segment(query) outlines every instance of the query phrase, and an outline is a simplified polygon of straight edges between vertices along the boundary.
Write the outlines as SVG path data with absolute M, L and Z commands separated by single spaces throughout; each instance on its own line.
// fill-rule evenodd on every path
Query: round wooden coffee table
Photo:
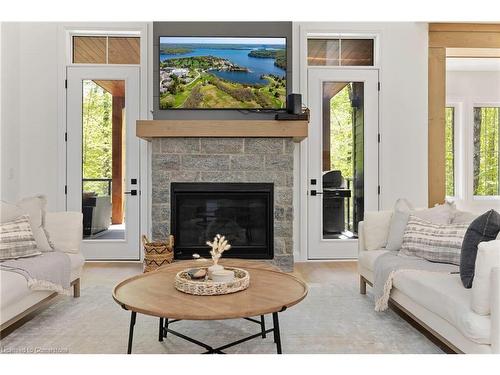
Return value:
M 206 353 L 223 353 L 223 350 L 249 340 L 259 337 L 265 338 L 268 333 L 273 333 L 278 355 L 282 353 L 278 313 L 302 301 L 307 294 L 307 287 L 305 283 L 292 275 L 281 272 L 272 266 L 262 262 L 229 259 L 219 262 L 223 265 L 244 268 L 250 273 L 250 286 L 246 290 L 231 294 L 216 296 L 196 296 L 183 293 L 175 289 L 174 284 L 175 275 L 181 270 L 192 267 L 208 266 L 212 262 L 194 261 L 181 261 L 162 267 L 155 271 L 131 277 L 117 284 L 113 291 L 113 299 L 126 310 L 131 311 L 131 317 L 129 331 L 128 354 L 131 354 L 134 328 L 137 313 L 153 316 L 160 318 L 158 336 L 160 342 L 169 333 L 196 344 L 206 349 Z M 216 348 L 171 329 L 170 324 L 183 320 L 221 320 L 241 318 L 260 324 L 261 332 Z M 273 328 L 266 330 L 264 318 L 265 314 L 272 314 L 273 320 Z M 260 320 L 252 318 L 260 316 Z

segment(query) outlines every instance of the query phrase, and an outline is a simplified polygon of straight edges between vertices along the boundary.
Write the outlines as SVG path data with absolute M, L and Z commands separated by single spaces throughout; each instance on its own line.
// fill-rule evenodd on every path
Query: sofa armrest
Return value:
M 364 221 L 360 221 L 358 224 L 358 257 L 361 252 L 366 250 L 364 236 Z
M 491 338 L 492 352 L 500 355 L 500 268 L 493 268 L 491 272 L 491 286 L 490 290 L 491 296 L 490 295 L 491 305 Z
M 82 217 L 82 213 L 78 212 L 54 212 L 46 214 L 45 229 L 47 232 L 51 244 L 58 250 L 67 253 L 74 253 L 72 254 L 80 253 L 81 247 L 83 228 Z

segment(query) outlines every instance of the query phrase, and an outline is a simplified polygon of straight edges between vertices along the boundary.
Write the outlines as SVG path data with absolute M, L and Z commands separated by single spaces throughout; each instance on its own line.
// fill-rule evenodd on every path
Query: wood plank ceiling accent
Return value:
M 446 57 L 448 48 L 471 49 L 500 48 L 500 24 L 450 23 L 435 23 L 429 25 L 428 84 L 428 203 L 430 207 L 444 202 L 446 194 L 445 183 L 445 117 L 446 95 Z M 468 57 L 483 57 L 472 55 Z
M 113 96 L 120 97 L 124 97 L 125 95 L 125 81 L 123 80 L 94 80 L 94 82 L 102 88 Z
M 102 64 L 140 64 L 140 37 L 118 37 L 96 36 L 73 36 L 73 63 Z
M 79 36 L 73 36 L 73 63 L 83 63 L 106 64 L 106 37 L 102 37 Z
M 108 42 L 108 64 L 140 64 L 140 38 L 136 37 L 109 37 Z

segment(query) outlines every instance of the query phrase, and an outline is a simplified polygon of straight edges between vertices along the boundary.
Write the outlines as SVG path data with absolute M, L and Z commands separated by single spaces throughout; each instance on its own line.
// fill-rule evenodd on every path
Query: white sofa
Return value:
M 5 271 L 0 271 L 0 332 L 4 330 L 43 305 L 58 294 L 50 291 L 32 291 L 28 288 L 26 279 L 21 275 L 16 273 Z M 82 234 L 82 214 L 75 212 L 59 212 L 55 213 L 46 213 L 45 222 L 45 227 L 55 248 L 66 253 L 69 257 L 71 262 L 71 283 L 73 287 L 73 297 L 79 297 L 80 293 L 80 278 L 83 266 L 85 261 L 80 249 Z
M 428 273 L 424 279 L 421 272 L 409 270 L 396 273 L 393 281 L 390 302 L 405 313 L 453 350 L 460 353 L 500 353 L 500 269 L 493 268 L 491 276 L 491 290 L 490 294 L 491 308 L 491 315 L 478 315 L 471 308 L 472 289 L 467 289 L 463 287 L 459 274 Z M 366 294 L 366 284 L 373 285 L 373 268 L 376 258 L 388 251 L 384 249 L 366 251 L 365 243 L 365 225 L 360 221 L 359 226 L 359 247 L 358 270 L 360 277 L 360 294 Z M 383 312 L 374 312 L 374 314 L 383 314 Z

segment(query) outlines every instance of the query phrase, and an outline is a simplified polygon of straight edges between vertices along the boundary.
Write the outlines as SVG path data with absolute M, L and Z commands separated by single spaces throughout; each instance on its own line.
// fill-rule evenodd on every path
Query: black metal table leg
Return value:
M 264 315 L 261 315 L 261 321 L 260 325 L 261 323 L 261 327 L 262 337 L 263 339 L 266 338 L 266 332 Z
M 162 342 L 163 340 L 164 335 L 163 328 L 163 323 L 164 319 L 163 318 L 159 318 L 159 341 Z
M 276 344 L 277 350 L 277 354 L 282 354 L 281 342 L 280 333 L 279 322 L 278 313 L 276 312 L 274 313 L 273 314 L 273 326 L 274 340 Z
M 164 326 L 163 335 L 165 337 L 167 337 L 169 324 L 169 319 L 167 318 L 165 318 L 165 322 Z
M 136 312 L 132 311 L 131 314 L 130 326 L 129 330 L 129 334 L 128 347 L 127 354 L 131 354 L 132 348 L 133 336 L 135 323 L 136 321 Z

